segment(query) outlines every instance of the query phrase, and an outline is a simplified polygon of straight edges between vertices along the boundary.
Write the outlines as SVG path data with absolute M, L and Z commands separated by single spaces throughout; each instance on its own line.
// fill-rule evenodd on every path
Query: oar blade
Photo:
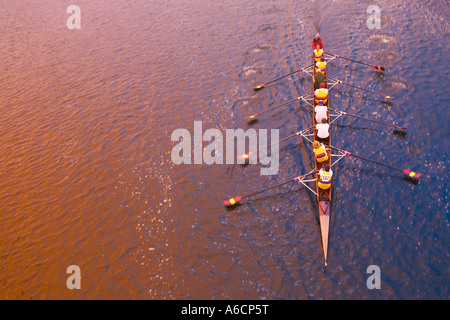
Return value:
M 241 199 L 242 201 L 242 198 L 238 196 L 237 197 L 229 198 L 231 199 L 224 200 L 224 205 L 227 207 L 231 207 L 238 204 Z
M 411 178 L 417 179 L 420 178 L 421 174 L 422 173 L 417 173 L 413 171 L 407 170 L 403 170 L 403 173 L 407 175 Z
M 253 90 L 257 91 L 263 88 L 264 88 L 265 84 L 261 84 L 261 85 L 254 87 L 253 86 Z
M 248 160 L 250 157 L 251 156 L 255 153 L 252 152 L 251 152 L 244 154 L 238 157 L 240 159 L 244 160 Z
M 249 120 L 250 120 L 254 119 L 261 114 L 258 113 L 247 117 L 245 118 Z
M 394 97 L 392 96 L 381 94 L 380 93 L 381 96 L 387 99 L 394 99 Z
M 374 68 L 380 71 L 385 71 L 385 68 L 381 66 L 373 66 Z

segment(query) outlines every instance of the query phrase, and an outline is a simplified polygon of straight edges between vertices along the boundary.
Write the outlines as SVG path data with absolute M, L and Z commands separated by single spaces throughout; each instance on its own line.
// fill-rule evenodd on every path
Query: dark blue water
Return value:
M 0 16 L 1 79 L 4 89 L 1 93 L 1 187 L 0 246 L 0 297 L 11 299 L 74 298 L 133 299 L 449 299 L 449 290 L 449 111 L 448 18 L 450 9 L 446 1 L 377 1 L 381 11 L 381 29 L 368 29 L 367 1 L 174 1 L 78 1 L 82 12 L 82 29 L 69 32 L 65 26 L 66 5 L 49 1 L 39 6 L 28 1 L 21 6 L 6 4 Z M 302 185 L 290 184 L 256 197 L 250 202 L 231 211 L 224 209 L 223 199 L 256 191 L 312 170 L 311 147 L 306 140 L 292 139 L 280 146 L 280 172 L 273 176 L 260 176 L 260 165 L 175 165 L 171 160 L 171 132 L 180 127 L 193 132 L 194 121 L 202 121 L 204 129 L 280 129 L 280 139 L 312 124 L 309 105 L 296 103 L 274 112 L 251 125 L 244 118 L 311 91 L 310 76 L 298 73 L 255 93 L 252 87 L 310 64 L 311 42 L 317 27 L 328 52 L 386 67 L 385 73 L 337 58 L 328 65 L 328 75 L 346 82 L 395 97 L 392 101 L 341 84 L 332 89 L 330 100 L 333 108 L 377 120 L 409 127 L 406 135 L 394 134 L 390 128 L 348 117 L 340 118 L 332 133 L 335 146 L 398 168 L 422 173 L 419 184 L 408 183 L 401 173 L 347 156 L 334 168 L 333 197 L 327 268 L 325 274 L 315 199 Z M 66 267 L 74 263 L 80 266 L 83 278 L 82 289 L 76 292 L 66 289 Z M 366 284 L 368 266 L 377 264 L 381 272 L 381 289 L 369 290 Z

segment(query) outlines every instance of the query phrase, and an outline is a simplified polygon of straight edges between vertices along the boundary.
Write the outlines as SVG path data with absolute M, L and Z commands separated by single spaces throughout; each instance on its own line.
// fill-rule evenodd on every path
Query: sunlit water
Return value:
M 376 1 L 381 9 L 381 29 L 370 29 L 366 26 L 368 1 L 205 1 L 176 0 L 172 1 L 76 1 L 81 10 L 81 30 L 68 30 L 66 9 L 72 2 L 41 0 L 2 1 L 0 13 L 0 109 L 0 298 L 11 299 L 337 299 L 449 299 L 449 231 L 448 176 L 449 124 L 448 65 L 448 4 L 444 1 Z M 384 75 L 358 64 L 338 59 L 329 64 L 328 74 L 347 82 L 396 97 L 390 101 L 349 87 L 335 86 L 330 97 L 333 108 L 409 127 L 407 136 L 393 135 L 391 129 L 351 118 L 341 118 L 333 129 L 334 145 L 394 166 L 423 173 L 417 186 L 404 181 L 399 173 L 350 158 L 341 161 L 335 170 L 328 266 L 325 274 L 315 200 L 302 186 L 288 184 L 230 212 L 225 209 L 222 201 L 229 196 L 249 193 L 289 179 L 312 169 L 311 149 L 307 142 L 296 139 L 284 143 L 280 150 L 280 172 L 274 176 L 260 176 L 260 166 L 222 165 L 173 165 L 171 133 L 178 127 L 193 131 L 194 121 L 202 121 L 204 129 L 217 128 L 224 132 L 228 128 L 280 129 L 280 139 L 311 125 L 310 107 L 295 104 L 269 115 L 250 127 L 244 118 L 311 91 L 311 81 L 306 74 L 297 74 L 256 93 L 251 87 L 309 65 L 312 39 L 316 25 L 329 52 L 387 67 Z M 68 290 L 66 267 L 78 264 L 82 274 L 81 290 Z M 382 283 L 380 290 L 369 290 L 366 285 L 368 265 L 380 266 Z

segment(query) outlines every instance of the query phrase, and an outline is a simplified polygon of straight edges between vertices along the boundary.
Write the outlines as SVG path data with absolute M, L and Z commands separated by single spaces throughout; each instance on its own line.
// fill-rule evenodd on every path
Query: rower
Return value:
M 320 61 L 316 63 L 316 72 L 320 72 L 325 73 L 326 71 L 326 62 L 324 57 L 320 58 Z
M 315 156 L 316 159 L 318 163 L 321 163 L 328 160 L 328 157 L 326 149 L 323 143 L 319 143 L 319 141 L 314 141 L 313 145 Z
M 328 115 L 327 110 L 327 106 L 323 105 L 323 104 L 322 100 L 320 100 L 318 105 L 314 108 L 316 114 L 315 117 L 317 123 L 320 123 L 324 117 L 326 120 Z
M 326 118 L 321 119 L 321 123 L 318 123 L 316 126 L 317 133 L 317 137 L 324 140 L 328 138 L 329 136 L 329 129 L 330 125 L 328 123 Z
M 319 180 L 318 184 L 319 188 L 324 189 L 329 189 L 331 186 L 331 181 L 333 173 L 333 172 L 331 169 L 329 164 L 326 164 L 325 167 L 320 169 L 319 172 Z
M 328 93 L 328 89 L 325 88 L 325 84 L 321 82 L 320 87 L 320 88 L 315 90 L 314 93 L 315 97 L 315 101 L 318 105 L 322 100 L 323 104 L 325 104 L 327 103 Z
M 321 50 L 319 43 L 318 45 L 317 43 L 316 48 L 314 51 L 314 59 L 316 63 L 319 62 L 322 57 L 323 57 L 324 53 L 322 49 Z
M 322 40 L 320 38 L 319 33 L 317 33 L 314 38 L 312 44 L 312 48 L 315 49 L 318 44 L 320 47 L 320 49 L 323 49 L 324 47 Z
M 325 86 L 326 76 L 326 75 L 320 72 L 317 72 L 313 77 L 314 90 L 315 90 L 319 89 L 321 84 L 324 84 Z

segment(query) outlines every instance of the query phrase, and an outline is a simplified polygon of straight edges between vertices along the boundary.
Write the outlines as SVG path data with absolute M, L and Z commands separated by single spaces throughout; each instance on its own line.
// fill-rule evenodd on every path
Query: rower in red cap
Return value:
M 319 33 L 317 33 L 314 38 L 312 44 L 313 51 L 315 48 L 316 50 L 316 46 L 319 45 L 321 50 L 322 48 L 323 50 L 324 46 L 322 40 L 320 38 Z

